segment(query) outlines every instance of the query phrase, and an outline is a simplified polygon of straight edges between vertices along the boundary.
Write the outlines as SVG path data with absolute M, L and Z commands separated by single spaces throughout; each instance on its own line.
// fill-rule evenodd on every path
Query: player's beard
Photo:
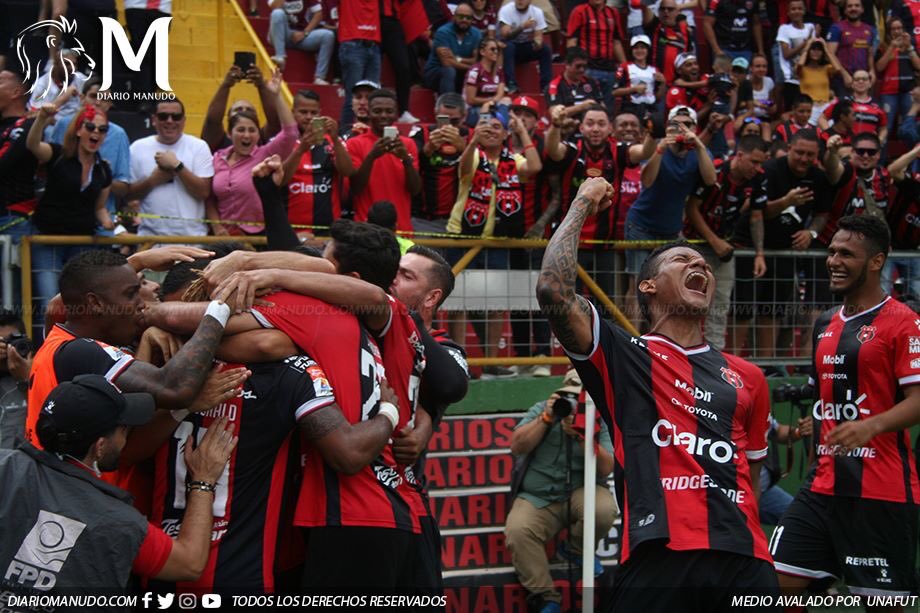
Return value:
M 868 271 L 868 262 L 865 262 L 857 278 L 849 286 L 836 290 L 832 290 L 833 294 L 843 297 L 863 287 L 867 281 Z

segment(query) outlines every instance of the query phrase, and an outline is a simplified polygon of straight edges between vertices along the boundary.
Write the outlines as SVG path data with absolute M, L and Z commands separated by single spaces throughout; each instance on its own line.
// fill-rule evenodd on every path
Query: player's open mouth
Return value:
M 704 294 L 708 291 L 709 279 L 705 274 L 694 271 L 688 275 L 685 281 L 685 287 L 690 290 Z

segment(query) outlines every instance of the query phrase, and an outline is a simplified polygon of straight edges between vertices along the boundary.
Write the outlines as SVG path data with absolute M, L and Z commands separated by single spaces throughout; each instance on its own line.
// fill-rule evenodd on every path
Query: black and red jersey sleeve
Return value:
M 295 386 L 292 392 L 293 401 L 286 410 L 293 409 L 295 420 L 299 421 L 317 410 L 335 403 L 335 397 L 333 389 L 323 369 L 315 360 L 305 355 L 287 357 L 282 363 L 292 372 L 287 376 L 292 377 L 291 383 Z
M 97 374 L 102 375 L 112 383 L 133 363 L 134 358 L 120 349 L 88 338 L 78 338 L 63 344 L 54 355 L 54 368 L 58 381 L 71 381 L 74 377 L 84 374 Z
M 746 423 L 748 446 L 745 453 L 748 460 L 754 462 L 762 460 L 766 457 L 768 449 L 767 435 L 770 427 L 770 402 L 771 394 L 765 377 L 759 368 L 750 368 L 745 378 L 748 383 L 753 382 L 752 387 L 753 404 Z
M 920 317 L 904 318 L 900 323 L 900 333 L 894 335 L 894 374 L 901 388 L 913 385 L 920 384 Z

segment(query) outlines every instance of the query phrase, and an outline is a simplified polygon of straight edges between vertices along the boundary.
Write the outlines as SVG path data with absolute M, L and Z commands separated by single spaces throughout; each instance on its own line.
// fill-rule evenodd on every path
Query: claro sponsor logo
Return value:
M 813 411 L 813 417 L 819 420 L 854 421 L 858 419 L 860 414 L 867 415 L 872 414 L 869 409 L 861 405 L 868 395 L 864 393 L 854 400 L 852 400 L 852 390 L 847 390 L 846 395 L 846 401 L 842 403 L 837 403 L 830 401 L 824 401 L 820 399 L 814 404 Z
M 688 432 L 682 432 L 673 424 L 665 419 L 660 419 L 652 429 L 651 436 L 654 443 L 659 447 L 678 446 L 683 446 L 690 454 L 709 458 L 715 462 L 724 464 L 731 462 L 735 455 L 733 446 L 728 442 L 701 437 Z

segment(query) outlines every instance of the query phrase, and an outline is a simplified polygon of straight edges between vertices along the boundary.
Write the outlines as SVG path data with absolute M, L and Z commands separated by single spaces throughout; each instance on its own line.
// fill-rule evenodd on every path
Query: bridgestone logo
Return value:
M 730 443 L 720 440 L 713 441 L 712 439 L 700 437 L 692 433 L 679 431 L 675 425 L 665 419 L 660 419 L 655 425 L 651 433 L 652 440 L 658 447 L 682 446 L 692 455 L 707 457 L 716 462 L 723 464 L 731 462 L 735 455 L 733 447 Z

